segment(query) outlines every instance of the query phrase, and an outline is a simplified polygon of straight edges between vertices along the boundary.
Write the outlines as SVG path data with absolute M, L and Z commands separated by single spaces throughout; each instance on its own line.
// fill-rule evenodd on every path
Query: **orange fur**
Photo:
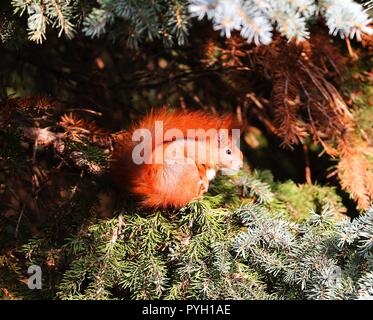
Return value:
M 152 147 L 152 158 L 158 152 L 163 153 L 166 160 L 173 158 L 166 152 L 167 146 L 176 146 L 180 149 L 178 157 L 181 161 L 188 160 L 188 163 L 178 163 L 146 164 L 136 165 L 132 160 L 132 152 L 137 143 L 132 140 L 132 133 L 139 128 L 149 129 L 154 138 L 155 126 L 155 121 L 163 121 L 163 133 L 170 129 L 180 129 L 185 138 L 188 129 L 201 129 L 205 130 L 212 129 L 232 129 L 235 125 L 232 117 L 228 116 L 223 117 L 213 116 L 201 111 L 181 111 L 169 112 L 164 109 L 153 111 L 143 119 L 126 131 L 120 132 L 116 137 L 116 143 L 112 159 L 111 168 L 112 176 L 119 186 L 127 192 L 140 198 L 140 205 L 144 207 L 162 208 L 171 207 L 182 207 L 192 200 L 201 196 L 208 189 L 208 180 L 205 171 L 210 168 L 218 168 L 217 157 L 213 154 L 207 163 L 199 163 L 197 159 L 187 158 L 184 148 L 188 143 L 189 139 L 178 140 L 174 143 L 172 139 L 162 139 L 161 145 L 156 145 L 153 138 Z M 211 149 L 211 153 L 216 153 L 220 150 Z M 243 157 L 239 150 L 238 156 Z M 197 134 L 196 139 L 201 139 Z

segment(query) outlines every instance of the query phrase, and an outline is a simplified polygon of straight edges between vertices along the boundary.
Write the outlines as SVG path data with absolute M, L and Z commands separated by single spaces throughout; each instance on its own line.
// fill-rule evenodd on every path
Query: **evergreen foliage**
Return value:
M 211 194 L 199 201 L 194 202 L 177 212 L 145 212 L 125 209 L 111 219 L 86 222 L 78 228 L 79 222 L 72 234 L 61 242 L 50 242 L 47 229 L 44 235 L 27 242 L 20 250 L 32 264 L 44 265 L 49 271 L 44 277 L 45 283 L 53 283 L 53 287 L 47 287 L 40 294 L 45 297 L 56 295 L 60 299 L 259 299 L 365 299 L 372 295 L 372 260 L 373 206 L 362 216 L 352 221 L 346 218 L 341 221 L 335 217 L 339 214 L 326 202 L 318 212 L 312 211 L 302 223 L 297 223 L 286 217 L 283 211 L 271 209 L 269 205 L 253 202 L 254 198 L 246 198 L 243 205 L 222 206 L 222 197 Z M 237 196 L 242 186 L 221 179 L 215 183 L 235 185 Z M 2 262 L 2 270 L 9 272 L 10 266 Z
M 324 17 L 331 34 L 335 35 L 339 34 L 343 38 L 347 36 L 361 40 L 361 32 L 370 34 L 372 31 L 369 26 L 371 20 L 368 15 L 364 10 L 362 6 L 352 1 L 336 1 L 332 0 L 322 1 L 305 0 L 293 1 L 284 0 L 276 1 L 258 1 L 252 0 L 246 1 L 236 0 L 232 1 L 224 0 L 192 0 L 190 6 L 190 10 L 193 16 L 197 17 L 201 20 L 205 15 L 214 22 L 214 30 L 221 30 L 221 34 L 230 37 L 232 30 L 239 30 L 242 36 L 250 42 L 255 42 L 257 45 L 270 43 L 272 39 L 272 25 L 276 24 L 277 31 L 290 40 L 293 39 L 299 41 L 309 37 L 309 32 L 307 26 L 307 20 L 314 19 L 320 14 Z
M 59 37 L 62 34 L 71 39 L 74 35 L 74 25 L 73 21 L 75 12 L 75 7 L 77 4 L 77 0 L 48 0 L 44 1 L 38 0 L 12 0 L 12 4 L 14 7 L 14 13 L 22 15 L 27 12 L 27 28 L 29 39 L 38 43 L 42 43 L 46 38 L 46 31 L 48 24 L 59 30 Z
M 339 35 L 343 38 L 347 36 L 361 41 L 362 34 L 372 34 L 372 29 L 369 25 L 372 21 L 363 6 L 351 0 L 342 1 L 332 0 L 315 1 L 311 0 L 299 0 L 295 1 L 283 0 L 272 1 L 266 0 L 172 0 L 153 1 L 113 0 L 97 0 L 97 7 L 90 7 L 86 4 L 81 9 L 77 0 L 62 1 L 58 0 L 12 0 L 14 12 L 22 15 L 26 13 L 28 17 L 27 22 L 29 36 L 30 40 L 40 43 L 46 38 L 46 29 L 48 25 L 59 30 L 59 37 L 62 33 L 68 38 L 73 38 L 77 24 L 82 24 L 84 33 L 88 36 L 95 37 L 105 34 L 110 26 L 118 19 L 123 23 L 127 30 L 128 41 L 131 46 L 137 47 L 140 40 L 148 40 L 161 39 L 165 45 L 171 45 L 176 42 L 180 45 L 185 44 L 190 26 L 190 17 L 196 17 L 201 21 L 205 16 L 212 21 L 215 30 L 220 30 L 221 34 L 229 38 L 234 30 L 238 30 L 249 43 L 254 42 L 258 45 L 263 44 L 269 44 L 272 40 L 274 28 L 289 40 L 293 39 L 300 41 L 309 38 L 308 22 L 322 16 L 332 35 Z M 78 18 L 80 10 L 83 10 L 84 17 Z

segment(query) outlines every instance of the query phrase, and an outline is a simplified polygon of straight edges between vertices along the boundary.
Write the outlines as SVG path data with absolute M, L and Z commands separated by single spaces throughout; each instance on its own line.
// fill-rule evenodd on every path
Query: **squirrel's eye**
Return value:
M 230 149 L 227 149 L 226 152 L 228 155 L 232 155 L 230 154 L 232 153 Z

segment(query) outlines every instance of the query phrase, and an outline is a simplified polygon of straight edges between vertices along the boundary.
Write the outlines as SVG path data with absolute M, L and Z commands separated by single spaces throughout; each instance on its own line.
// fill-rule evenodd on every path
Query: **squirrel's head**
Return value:
M 223 174 L 232 175 L 230 174 L 235 174 L 242 168 L 243 164 L 243 155 L 240 149 L 240 131 L 233 129 L 230 135 L 224 132 L 220 133 L 219 137 L 218 160 L 216 164 L 217 165 L 217 169 L 221 170 Z

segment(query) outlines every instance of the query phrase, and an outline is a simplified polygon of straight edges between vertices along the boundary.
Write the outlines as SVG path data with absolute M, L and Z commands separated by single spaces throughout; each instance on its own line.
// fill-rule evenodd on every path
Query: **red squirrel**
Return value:
M 178 208 L 184 206 L 192 200 L 201 197 L 208 189 L 209 183 L 215 176 L 217 171 L 222 170 L 229 174 L 238 172 L 242 165 L 242 154 L 238 146 L 240 126 L 233 120 L 232 116 L 215 116 L 202 111 L 168 111 L 164 108 L 157 111 L 153 111 L 129 129 L 121 132 L 116 135 L 114 150 L 111 163 L 112 176 L 121 188 L 140 199 L 140 206 L 150 208 L 165 208 L 169 207 Z

